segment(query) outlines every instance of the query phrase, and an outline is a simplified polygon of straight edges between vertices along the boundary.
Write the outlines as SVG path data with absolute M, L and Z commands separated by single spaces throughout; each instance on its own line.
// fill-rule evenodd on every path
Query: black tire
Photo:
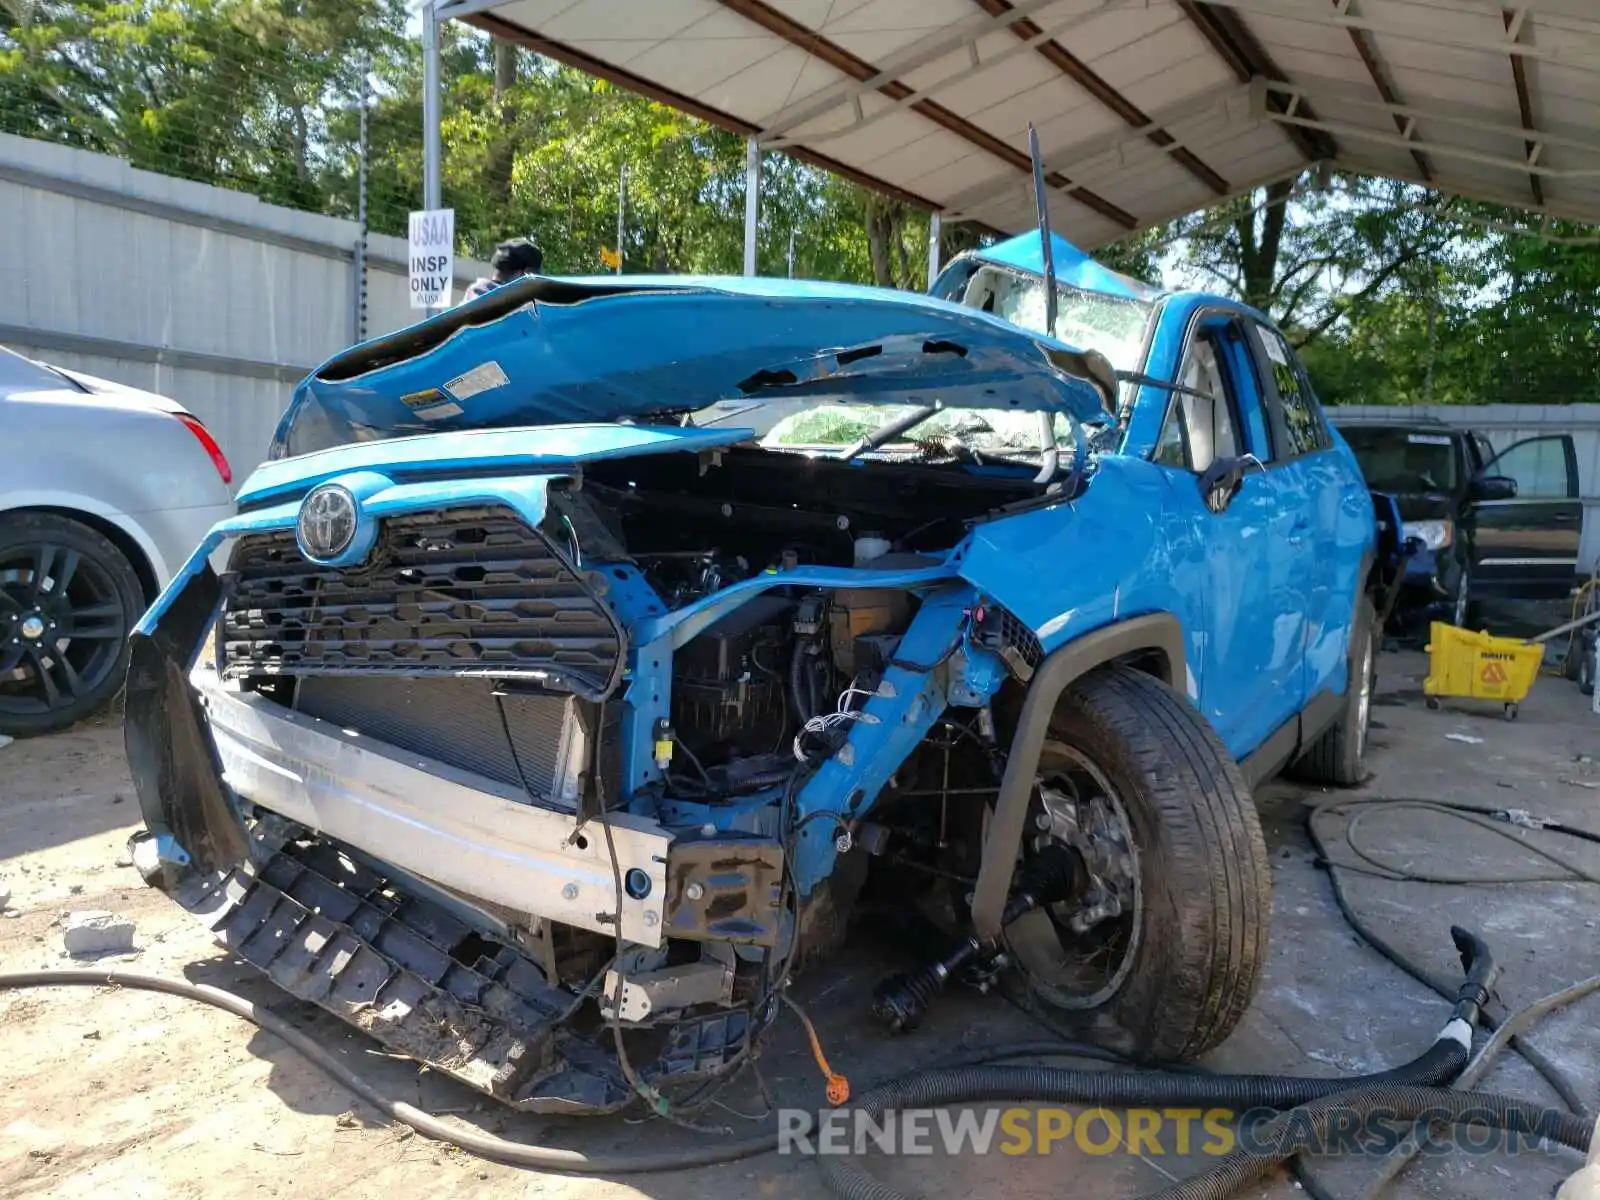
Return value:
M 1358 604 L 1350 641 L 1347 683 L 1342 712 L 1338 720 L 1318 737 L 1292 766 L 1290 773 L 1296 779 L 1316 784 L 1346 787 L 1359 785 L 1367 779 L 1366 753 L 1372 695 L 1376 685 L 1376 641 L 1374 637 L 1375 613 L 1369 599 L 1363 598 Z
M 128 634 L 145 607 L 145 596 L 135 569 L 121 550 L 101 533 L 71 518 L 51 513 L 24 512 L 0 516 L 0 734 L 26 738 L 67 728 L 96 712 L 118 693 L 126 673 L 129 651 Z
M 1591 646 L 1588 651 L 1579 654 L 1576 679 L 1580 693 L 1585 696 L 1592 696 L 1595 689 L 1595 666 L 1593 649 Z
M 1269 865 L 1254 800 L 1240 770 L 1207 723 L 1179 693 L 1155 677 L 1121 666 L 1092 672 L 1068 689 L 1053 719 L 1046 751 L 1078 753 L 1096 765 L 1122 806 L 1135 851 L 1131 873 L 1139 888 L 1123 950 L 1111 983 L 1090 995 L 1064 988 L 1061 975 L 1081 970 L 1085 935 L 1073 934 L 1052 912 L 1036 911 L 1007 929 L 1012 952 L 1038 999 L 1083 1026 L 1084 1035 L 1124 1054 L 1159 1060 L 1187 1060 L 1202 1055 L 1226 1039 L 1252 1001 L 1264 962 L 1271 908 Z

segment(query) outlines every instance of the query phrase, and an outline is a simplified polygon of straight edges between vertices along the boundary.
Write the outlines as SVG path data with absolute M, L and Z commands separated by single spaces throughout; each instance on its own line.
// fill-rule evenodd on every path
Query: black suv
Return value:
M 1332 409 L 1332 420 L 1353 450 L 1372 490 L 1394 494 L 1403 523 L 1403 537 L 1416 539 L 1420 547 L 1409 563 L 1395 618 L 1400 623 L 1432 618 L 1467 625 L 1471 603 L 1490 596 L 1529 600 L 1568 596 L 1576 580 L 1582 516 L 1575 449 L 1570 435 L 1548 435 L 1520 440 L 1497 454 L 1483 434 L 1425 417 L 1342 416 Z

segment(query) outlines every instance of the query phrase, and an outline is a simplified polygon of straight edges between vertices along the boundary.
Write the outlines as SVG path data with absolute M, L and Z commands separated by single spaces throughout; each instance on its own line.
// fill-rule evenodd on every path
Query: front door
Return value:
M 1192 391 L 1173 394 L 1153 461 L 1173 469 L 1169 479 L 1181 510 L 1189 516 L 1206 554 L 1198 566 L 1205 637 L 1198 649 L 1198 702 L 1200 708 L 1235 758 L 1248 756 L 1297 713 L 1305 700 L 1304 653 L 1307 582 L 1311 574 L 1308 507 L 1298 473 L 1273 468 L 1262 411 L 1262 388 L 1239 322 L 1230 314 L 1203 315 L 1188 344 L 1177 381 Z M 1237 492 L 1226 504 L 1208 505 L 1199 484 L 1209 467 L 1231 460 L 1243 463 L 1246 471 Z
M 1490 461 L 1483 474 L 1512 478 L 1518 490 L 1515 499 L 1478 501 L 1474 506 L 1475 530 L 1474 593 L 1526 599 L 1557 598 L 1567 595 L 1576 580 L 1582 525 L 1582 507 L 1575 450 L 1571 435 L 1548 435 L 1518 441 Z

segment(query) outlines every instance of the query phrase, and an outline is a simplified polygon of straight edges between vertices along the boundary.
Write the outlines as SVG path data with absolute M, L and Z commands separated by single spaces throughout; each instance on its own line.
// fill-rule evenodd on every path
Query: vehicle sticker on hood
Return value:
M 402 394 L 399 399 L 411 409 L 416 416 L 423 420 L 438 420 L 462 414 L 463 409 L 441 390 L 436 387 L 421 391 Z
M 457 400 L 462 401 L 482 392 L 507 385 L 510 379 L 496 360 L 489 360 L 445 383 L 444 390 Z

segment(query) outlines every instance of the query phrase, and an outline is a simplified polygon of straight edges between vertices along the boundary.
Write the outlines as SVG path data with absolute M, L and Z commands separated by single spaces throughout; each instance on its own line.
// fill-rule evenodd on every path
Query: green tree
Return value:
M 0 0 L 0 129 L 116 155 L 144 169 L 252 191 L 266 201 L 321 211 L 326 207 L 329 137 L 325 116 L 356 94 L 361 64 L 400 52 L 405 0 Z

